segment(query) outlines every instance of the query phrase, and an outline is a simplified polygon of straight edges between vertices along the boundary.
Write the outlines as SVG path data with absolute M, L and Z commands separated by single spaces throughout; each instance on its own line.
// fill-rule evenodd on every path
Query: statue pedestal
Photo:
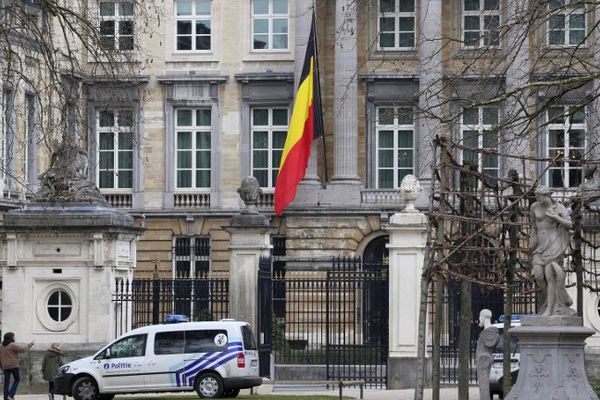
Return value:
M 510 329 L 510 333 L 519 339 L 520 357 L 520 367 L 517 381 L 510 392 L 504 399 L 509 400 L 564 399 L 575 400 L 593 400 L 598 399 L 588 382 L 585 370 L 584 359 L 585 339 L 595 333 L 592 329 L 581 326 L 581 318 L 549 317 L 531 317 L 523 320 L 522 326 Z

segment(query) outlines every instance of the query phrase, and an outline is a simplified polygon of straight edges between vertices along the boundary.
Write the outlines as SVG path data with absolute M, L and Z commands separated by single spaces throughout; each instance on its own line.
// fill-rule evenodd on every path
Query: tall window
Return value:
M 553 46 L 575 46 L 580 45 L 585 41 L 586 27 L 585 2 L 581 0 L 550 0 L 549 3 L 548 34 L 548 45 Z
M 133 150 L 134 146 L 133 139 L 133 114 L 131 110 L 105 110 L 98 112 L 98 123 L 97 127 L 98 141 L 98 184 L 100 189 L 131 189 L 133 184 Z
M 177 151 L 176 154 L 176 187 L 179 189 L 191 189 L 210 188 L 211 184 L 211 109 L 187 109 L 185 110 L 179 109 L 176 114 L 176 123 L 175 130 Z
M 288 50 L 288 45 L 289 15 L 288 8 L 288 0 L 252 0 L 252 30 L 253 50 L 264 50 L 269 51 Z
M 175 262 L 174 278 L 196 278 L 209 272 L 210 264 L 210 236 L 186 236 L 184 237 L 176 237 L 173 250 Z
M 33 151 L 33 144 L 35 140 L 35 97 L 28 93 L 25 97 L 25 133 L 23 151 L 23 174 L 25 183 L 31 183 L 33 176 L 29 176 L 35 172 L 31 170 L 32 157 L 34 156 Z
M 212 0 L 176 0 L 176 7 L 175 26 L 176 32 L 176 49 L 180 51 L 211 51 L 211 10 Z
M 498 147 L 498 135 L 497 128 L 499 116 L 499 107 L 477 107 L 463 110 L 461 130 L 462 134 L 462 144 L 469 149 L 463 150 L 462 157 L 463 162 L 469 162 L 476 166 L 478 171 L 490 177 L 497 178 L 499 174 L 499 158 L 497 153 Z M 494 153 L 489 154 L 485 154 L 479 150 L 485 149 Z
M 211 319 L 209 300 L 208 301 L 210 287 L 206 279 L 210 268 L 210 237 L 206 236 L 185 236 L 175 238 L 173 251 L 174 257 L 174 278 L 181 279 L 185 279 L 185 281 L 179 281 L 174 288 L 174 305 L 176 314 L 182 314 L 197 320 Z M 194 281 L 189 279 L 200 279 L 200 281 Z
M 585 150 L 586 123 L 585 116 L 585 110 L 583 107 L 571 106 L 557 106 L 548 108 L 547 115 L 548 120 L 547 131 L 547 157 L 557 160 L 550 164 L 548 171 L 548 186 L 556 188 L 573 188 L 579 186 L 582 181 L 581 163 Z
M 11 118 L 12 114 L 12 91 L 9 89 L 2 89 L 2 98 L 1 111 L 2 113 L 0 121 L 1 126 L 0 127 L 0 175 L 3 180 L 5 178 L 7 170 L 7 137 L 8 137 L 12 122 Z
M 266 188 L 274 188 L 279 169 L 279 165 L 285 142 L 288 126 L 288 108 L 253 108 L 252 113 L 251 135 L 252 157 L 251 163 L 252 174 L 258 181 L 261 187 Z
M 377 110 L 376 133 L 376 144 L 377 148 L 376 163 L 376 180 L 378 188 L 398 188 L 404 176 L 414 173 L 414 133 L 413 110 L 407 107 L 379 107 Z
M 134 44 L 133 36 L 134 34 L 134 15 L 133 11 L 134 7 L 132 1 L 123 0 L 121 1 L 100 1 L 99 5 L 100 17 L 100 38 L 103 48 L 109 50 L 133 50 Z
M 463 43 L 464 47 L 472 48 L 496 46 L 499 46 L 500 42 L 499 28 L 500 22 L 500 13 L 499 6 L 500 0 L 463 0 Z
M 378 30 L 379 36 L 378 44 L 380 49 L 389 50 L 396 50 L 411 49 L 415 47 L 415 0 L 379 0 L 379 9 Z

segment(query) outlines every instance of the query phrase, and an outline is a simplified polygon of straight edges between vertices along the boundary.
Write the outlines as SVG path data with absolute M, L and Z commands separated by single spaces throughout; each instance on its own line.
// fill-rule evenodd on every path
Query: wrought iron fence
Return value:
M 299 260 L 289 262 L 294 268 L 272 272 L 272 345 L 276 364 L 326 365 L 327 379 L 365 379 L 368 385 L 375 387 L 385 387 L 388 350 L 388 288 L 387 265 L 364 264 L 360 259 L 341 258 L 333 260 L 316 260 L 311 265 L 309 260 L 303 260 L 306 268 L 301 268 Z
M 458 348 L 460 324 L 460 284 L 452 283 L 448 285 L 444 296 L 441 332 L 440 359 L 440 383 L 445 384 L 458 384 Z M 477 342 L 481 329 L 478 325 L 478 316 L 482 308 L 491 309 L 494 322 L 503 314 L 504 302 L 504 294 L 502 290 L 492 290 L 484 289 L 477 285 L 472 283 L 472 313 L 470 334 L 469 381 L 473 384 L 477 383 L 475 353 Z M 523 281 L 515 283 L 513 295 L 513 314 L 534 314 L 536 310 L 536 294 L 530 281 Z M 432 311 L 434 300 L 431 295 L 430 299 Z M 432 346 L 428 346 L 429 354 L 433 350 Z M 434 320 L 433 312 L 429 321 Z
M 183 314 L 191 321 L 218 320 L 229 317 L 229 279 L 226 273 L 202 275 L 194 279 L 135 279 L 131 281 L 118 280 L 113 294 L 115 337 L 135 328 L 163 322 L 168 314 Z

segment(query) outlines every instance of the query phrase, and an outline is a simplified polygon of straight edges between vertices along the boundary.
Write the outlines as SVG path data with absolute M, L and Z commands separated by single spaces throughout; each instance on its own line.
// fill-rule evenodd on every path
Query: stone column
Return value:
M 230 234 L 230 264 L 229 268 L 230 312 L 230 317 L 237 320 L 249 322 L 256 328 L 258 321 L 257 285 L 258 281 L 258 267 L 260 256 L 268 255 L 270 247 L 270 227 L 268 219 L 264 216 L 259 214 L 240 214 L 233 217 L 230 226 L 226 227 L 226 231 Z
M 430 111 L 435 115 L 441 115 L 441 105 L 446 103 L 442 97 L 443 93 L 442 44 L 442 0 L 420 0 L 420 19 L 419 23 L 420 29 L 418 33 L 420 71 L 419 84 L 419 109 Z M 428 192 L 430 185 L 432 162 L 432 140 L 435 135 L 448 134 L 443 129 L 439 119 L 432 117 L 428 117 L 427 113 L 418 114 L 415 122 L 416 128 L 415 159 L 416 165 L 415 174 L 419 179 L 424 189 L 422 199 L 428 198 Z M 420 207 L 426 207 L 424 201 L 416 203 Z
M 393 215 L 387 228 L 390 238 L 388 247 L 389 251 L 389 346 L 388 369 L 388 389 L 397 389 L 414 388 L 417 354 L 418 326 L 421 275 L 423 268 L 427 226 L 427 219 L 424 214 L 417 212 L 401 212 Z
M 535 109 L 535 96 L 528 91 L 518 92 L 519 88 L 526 87 L 529 81 L 529 75 L 530 68 L 528 24 L 528 0 L 512 0 L 507 2 L 507 17 L 506 24 L 508 28 L 505 35 L 506 47 L 508 54 L 507 60 L 511 60 L 507 67 L 505 79 L 506 92 L 516 92 L 514 96 L 509 97 L 505 103 L 504 119 L 508 121 L 507 129 L 502 132 L 510 140 L 500 140 L 507 148 L 499 148 L 502 153 L 525 155 L 529 154 L 529 142 L 527 114 L 527 108 Z M 522 179 L 523 177 L 523 166 L 518 158 L 506 158 L 505 170 L 516 169 Z M 529 162 L 525 166 L 527 175 L 529 172 Z
M 335 53 L 334 100 L 334 171 L 332 182 L 336 204 L 345 203 L 351 204 L 360 201 L 360 181 L 358 175 L 358 116 L 357 85 L 358 70 L 357 61 L 357 17 L 356 2 L 352 0 L 336 0 L 335 29 Z M 335 188 L 342 185 L 346 188 Z

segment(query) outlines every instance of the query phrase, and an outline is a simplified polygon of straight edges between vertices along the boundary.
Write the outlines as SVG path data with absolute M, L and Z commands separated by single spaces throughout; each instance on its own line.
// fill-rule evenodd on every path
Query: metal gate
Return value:
M 273 272 L 271 259 L 262 259 L 259 271 L 259 341 L 262 349 L 261 364 L 273 355 L 276 364 L 298 364 L 324 367 L 324 378 L 329 380 L 350 379 L 364 379 L 371 387 L 385 387 L 387 380 L 388 334 L 388 266 L 384 264 L 365 264 L 358 258 L 335 258 L 337 259 L 286 260 L 286 268 Z M 268 374 L 270 366 L 262 364 L 262 373 Z

